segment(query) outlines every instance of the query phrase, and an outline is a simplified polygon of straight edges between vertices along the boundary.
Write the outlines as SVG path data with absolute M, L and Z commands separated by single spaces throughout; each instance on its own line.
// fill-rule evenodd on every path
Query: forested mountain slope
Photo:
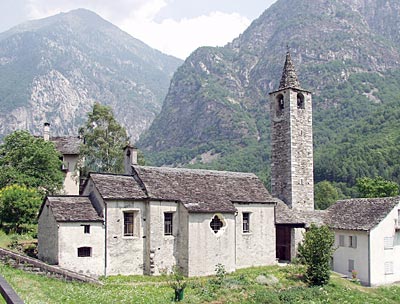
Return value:
M 77 130 L 86 118 L 86 114 L 95 101 L 109 105 L 114 109 L 117 118 L 128 130 L 133 139 L 137 138 L 142 131 L 148 127 L 160 109 L 173 73 L 182 62 L 178 59 L 155 50 L 129 35 L 89 10 L 80 9 L 35 21 L 27 22 L 0 34 L 0 138 L 16 129 L 27 129 L 34 133 L 40 133 L 44 121 L 51 122 L 53 135 L 62 134 L 77 134 Z
M 242 35 L 224 47 L 218 48 L 201 48 L 194 52 L 175 73 L 161 112 L 147 132 L 141 138 L 138 144 L 150 153 L 152 161 L 157 164 L 202 166 L 223 169 L 256 172 L 268 182 L 269 166 L 269 106 L 268 93 L 277 88 L 280 79 L 287 45 L 290 50 L 303 88 L 313 91 L 314 111 L 315 175 L 316 181 L 327 179 L 352 185 L 356 177 L 379 174 L 385 178 L 400 181 L 400 153 L 396 147 L 400 139 L 398 128 L 398 115 L 400 103 L 400 5 L 398 1 L 378 0 L 279 0 L 256 19 Z

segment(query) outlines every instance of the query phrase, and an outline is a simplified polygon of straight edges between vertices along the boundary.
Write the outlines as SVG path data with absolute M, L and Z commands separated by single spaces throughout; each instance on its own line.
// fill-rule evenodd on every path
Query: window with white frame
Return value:
M 172 235 L 173 233 L 173 213 L 171 212 L 165 212 L 164 215 L 164 235 Z
M 250 231 L 250 213 L 248 212 L 243 212 L 242 215 L 242 220 L 243 228 L 242 226 L 243 232 L 244 233 L 249 233 Z
M 339 245 L 340 247 L 344 247 L 345 245 L 345 236 L 343 235 L 339 235 Z
M 357 236 L 349 236 L 349 247 L 353 248 L 357 248 Z
M 393 249 L 394 242 L 394 238 L 392 237 L 384 237 L 384 249 Z
M 392 274 L 394 273 L 393 268 L 393 261 L 388 261 L 384 263 L 384 267 L 385 275 Z
M 134 236 L 135 231 L 134 227 L 135 217 L 135 212 L 133 211 L 125 211 L 124 213 L 123 211 L 124 220 L 123 225 L 124 223 L 124 228 L 123 235 L 126 236 Z

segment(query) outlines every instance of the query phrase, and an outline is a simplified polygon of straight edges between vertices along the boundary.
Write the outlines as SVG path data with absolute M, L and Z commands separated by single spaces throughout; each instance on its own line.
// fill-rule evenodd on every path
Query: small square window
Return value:
M 134 212 L 124 212 L 124 236 L 134 236 Z
M 243 227 L 243 233 L 249 233 L 250 231 L 250 213 L 246 212 L 244 212 L 242 213 Z
M 173 233 L 173 213 L 169 212 L 165 212 L 167 213 L 164 213 L 164 235 L 172 235 Z
M 92 252 L 92 248 L 90 247 L 81 247 L 79 248 L 78 249 L 78 257 L 91 257 Z
M 84 229 L 84 234 L 90 234 L 90 225 L 82 225 Z

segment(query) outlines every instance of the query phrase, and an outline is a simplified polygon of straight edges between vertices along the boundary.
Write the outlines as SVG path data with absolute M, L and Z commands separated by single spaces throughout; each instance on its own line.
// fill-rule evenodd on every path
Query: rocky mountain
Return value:
M 86 114 L 95 101 L 112 106 L 117 118 L 127 129 L 134 141 L 150 124 L 160 109 L 173 74 L 182 61 L 153 49 L 119 29 L 92 12 L 84 9 L 80 9 L 35 21 L 27 22 L 0 34 L 0 137 L 16 129 L 28 129 L 34 133 L 41 133 L 43 122 L 51 122 L 53 135 L 68 134 L 75 134 L 86 118 Z
M 317 181 L 325 179 L 352 184 L 358 176 L 377 174 L 400 181 L 400 170 L 379 169 L 370 154 L 364 152 L 371 150 L 375 139 L 386 132 L 378 125 L 363 132 L 355 131 L 376 121 L 376 116 L 400 107 L 400 5 L 399 1 L 379 0 L 278 0 L 250 25 L 244 33 L 223 48 L 201 48 L 195 51 L 175 73 L 161 112 L 141 138 L 138 144 L 152 154 L 152 161 L 157 164 L 183 165 L 193 164 L 214 168 L 257 172 L 268 181 L 269 153 L 269 106 L 268 93 L 278 87 L 287 46 L 289 48 L 303 88 L 314 91 L 314 114 L 315 168 Z M 349 144 L 357 146 L 356 157 L 346 156 Z M 400 160 L 399 151 L 395 156 L 386 150 L 383 158 L 387 164 L 390 158 L 396 157 Z M 400 137 L 396 136 L 378 144 L 392 146 Z M 332 171 L 332 162 L 337 167 L 337 171 Z M 350 168 L 343 168 L 343 163 L 349 163 Z M 355 169 L 356 165 L 363 169 Z

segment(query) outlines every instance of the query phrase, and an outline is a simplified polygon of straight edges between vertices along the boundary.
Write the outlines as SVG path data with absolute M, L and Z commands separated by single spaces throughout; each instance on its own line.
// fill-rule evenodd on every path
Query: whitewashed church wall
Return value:
M 173 266 L 177 264 L 177 254 L 178 256 L 177 244 L 178 230 L 179 226 L 178 203 L 174 202 L 168 202 L 152 201 L 149 203 L 150 213 L 150 217 L 146 221 L 149 228 L 149 232 L 147 236 L 149 239 L 149 252 L 147 253 L 149 257 L 149 266 L 150 274 L 158 275 L 165 271 L 171 271 Z M 164 226 L 164 212 L 173 213 L 172 229 L 173 227 L 172 235 L 165 235 Z
M 51 209 L 46 203 L 38 220 L 38 258 L 50 264 L 58 264 L 58 226 Z
M 188 255 L 189 260 L 188 267 L 188 276 L 202 276 L 215 274 L 215 267 L 218 263 L 224 265 L 226 271 L 231 272 L 235 270 L 235 246 L 234 242 L 235 236 L 235 215 L 226 213 L 222 214 L 206 213 L 189 213 L 189 219 L 188 232 L 189 230 Z M 218 233 L 214 233 L 210 226 L 210 222 L 216 214 L 222 217 L 225 226 L 221 228 Z
M 96 275 L 94 276 L 104 275 L 104 227 L 102 222 L 70 222 L 66 223 L 59 223 L 58 236 L 59 234 L 59 264 L 61 267 L 87 275 Z M 91 256 L 82 257 L 78 257 L 78 248 L 82 247 L 91 247 Z M 90 233 L 84 233 L 84 225 L 90 225 Z
M 254 266 L 269 265 L 274 264 L 276 259 L 275 244 L 275 229 L 274 208 L 274 204 L 234 204 L 238 211 L 236 218 L 236 264 L 237 268 L 241 268 Z M 243 213 L 249 213 L 249 232 L 244 232 L 243 221 Z
M 144 274 L 145 269 L 146 239 L 145 220 L 146 222 L 146 207 L 145 202 L 141 201 L 134 202 L 130 201 L 107 201 L 106 213 L 107 229 L 107 275 L 139 275 Z M 124 236 L 124 212 L 134 212 L 134 236 Z

